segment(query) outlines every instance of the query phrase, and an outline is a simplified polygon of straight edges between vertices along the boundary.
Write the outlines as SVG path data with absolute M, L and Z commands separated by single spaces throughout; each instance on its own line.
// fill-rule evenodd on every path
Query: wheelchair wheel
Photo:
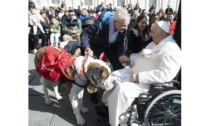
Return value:
M 144 119 L 145 126 L 181 126 L 181 91 L 179 90 L 171 90 L 162 93 L 153 99 L 147 108 L 145 112 Z

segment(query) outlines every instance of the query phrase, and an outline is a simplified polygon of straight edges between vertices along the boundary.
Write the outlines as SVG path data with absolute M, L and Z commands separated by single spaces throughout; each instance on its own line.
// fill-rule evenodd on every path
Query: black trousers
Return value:
M 30 34 L 29 35 L 29 50 L 37 49 L 37 44 L 38 46 L 39 37 L 42 41 L 41 44 L 42 48 L 43 46 L 47 46 L 48 38 L 49 37 L 45 34 L 42 33 L 38 35 Z
M 92 44 L 90 44 L 90 47 L 93 52 L 95 57 L 98 58 L 99 58 L 100 54 L 103 52 L 104 52 L 112 65 L 113 69 L 114 70 L 123 69 L 123 66 L 120 62 L 118 58 L 118 54 L 116 46 L 111 46 L 108 48 L 99 47 Z

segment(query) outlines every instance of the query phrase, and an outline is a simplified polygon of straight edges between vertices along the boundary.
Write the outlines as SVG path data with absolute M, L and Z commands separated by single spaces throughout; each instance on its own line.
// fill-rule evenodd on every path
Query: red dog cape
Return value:
M 53 82 L 54 82 L 58 81 L 60 77 L 61 73 L 61 72 L 69 79 L 74 80 L 74 78 L 67 75 L 65 71 L 66 68 L 70 66 L 72 66 L 73 69 L 74 67 L 74 62 L 75 58 L 69 53 L 65 50 L 61 48 L 57 48 L 49 47 L 50 48 L 46 48 L 46 49 L 43 56 L 42 56 L 41 60 L 38 65 L 37 70 L 38 73 Z

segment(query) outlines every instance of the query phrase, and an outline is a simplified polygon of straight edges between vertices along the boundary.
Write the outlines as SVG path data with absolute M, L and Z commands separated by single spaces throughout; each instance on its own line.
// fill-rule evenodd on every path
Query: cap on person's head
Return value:
M 166 21 L 158 21 L 157 23 L 160 28 L 167 33 L 170 33 L 170 27 L 168 22 Z
M 92 17 L 87 17 L 89 18 L 84 19 L 82 23 L 82 29 L 86 28 L 86 27 L 90 26 L 94 23 L 94 19 L 90 18 Z
M 94 23 L 94 19 L 93 19 L 89 17 L 89 18 L 84 19 L 82 23 L 82 25 L 92 25 Z

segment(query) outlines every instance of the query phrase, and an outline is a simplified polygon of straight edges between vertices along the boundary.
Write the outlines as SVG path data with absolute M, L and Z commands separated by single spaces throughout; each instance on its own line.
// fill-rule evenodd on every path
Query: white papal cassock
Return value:
M 177 74 L 180 68 L 181 64 L 181 51 L 175 42 L 171 35 L 163 39 L 157 46 L 152 42 L 141 52 L 139 54 L 135 54 L 130 56 L 131 63 L 131 68 L 127 68 L 115 71 L 109 76 L 109 83 L 113 83 L 113 79 L 117 82 L 112 90 L 104 92 L 102 100 L 108 106 L 109 110 L 109 123 L 113 126 L 118 126 L 119 122 L 119 116 L 130 106 L 133 101 L 135 97 L 138 97 L 140 93 L 148 91 L 150 83 L 159 82 L 166 82 L 172 80 Z M 139 79 L 138 83 L 129 82 L 129 79 L 132 72 L 138 74 Z

